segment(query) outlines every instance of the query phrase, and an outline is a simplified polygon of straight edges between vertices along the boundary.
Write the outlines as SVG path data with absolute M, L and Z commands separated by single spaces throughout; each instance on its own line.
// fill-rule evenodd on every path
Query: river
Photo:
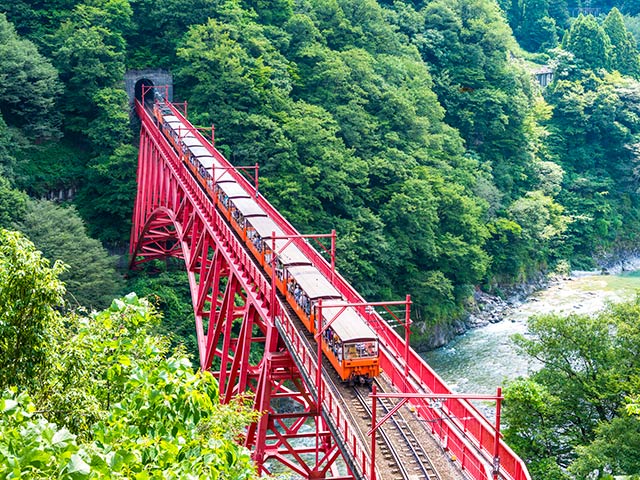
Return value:
M 482 327 L 473 329 L 458 337 L 446 346 L 422 355 L 426 360 L 454 391 L 461 393 L 495 393 L 497 386 L 504 385 L 505 380 L 527 375 L 531 369 L 537 367 L 528 358 L 518 355 L 510 338 L 514 333 L 526 333 L 526 322 L 530 315 L 550 313 L 568 314 L 573 313 L 592 313 L 604 307 L 606 301 L 615 302 L 630 298 L 640 289 L 640 270 L 616 275 L 603 275 L 583 274 L 553 285 L 531 296 L 527 301 L 505 314 L 502 321 Z

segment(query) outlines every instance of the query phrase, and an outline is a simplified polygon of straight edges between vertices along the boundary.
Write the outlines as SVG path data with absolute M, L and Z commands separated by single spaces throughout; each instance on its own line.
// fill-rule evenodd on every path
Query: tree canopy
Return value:
M 505 420 L 509 424 L 504 437 L 531 467 L 532 476 L 551 474 L 545 478 L 570 478 L 569 473 L 581 478 L 606 478 L 607 473 L 616 475 L 637 474 L 640 443 L 639 417 L 628 413 L 626 407 L 633 395 L 637 395 L 640 370 L 637 353 L 640 338 L 637 318 L 640 311 L 640 296 L 631 301 L 608 306 L 605 310 L 595 315 L 544 316 L 531 318 L 528 323 L 529 336 L 516 336 L 516 341 L 523 353 L 542 366 L 529 378 L 516 381 L 505 390 Z
M 52 261 L 60 261 L 69 267 L 59 277 L 65 284 L 67 293 L 66 298 L 67 304 L 72 308 L 83 307 L 99 309 L 107 307 L 122 288 L 122 281 L 115 270 L 115 264 L 99 241 L 88 236 L 84 224 L 73 207 L 61 207 L 50 201 L 31 201 L 28 204 L 27 212 L 23 215 L 17 227 L 42 251 L 44 256 Z
M 19 37 L 4 13 L 0 13 L 0 115 L 12 126 L 19 127 L 34 138 L 58 136 L 61 118 L 55 107 L 56 98 L 63 88 L 58 78 L 58 73 L 49 60 L 42 55 L 31 41 Z
M 16 232 L 0 228 L 0 390 L 15 384 L 31 386 L 51 360 L 48 354 L 49 345 L 54 342 L 62 323 L 58 308 L 63 304 L 64 286 L 58 277 L 64 270 L 63 263 L 57 262 L 51 265 L 27 238 Z
M 226 405 L 220 405 L 216 380 L 209 372 L 194 373 L 189 360 L 181 350 L 170 351 L 168 339 L 154 333 L 161 318 L 147 301 L 131 294 L 113 301 L 108 309 L 82 317 L 73 314 L 63 317 L 59 311 L 65 289 L 58 277 L 64 269 L 59 262 L 51 266 L 22 234 L 2 229 L 0 233 L 0 403 L 0 477 L 109 479 L 114 477 L 133 478 L 189 478 L 193 476 L 245 480 L 257 477 L 249 452 L 236 441 L 259 414 L 241 396 Z
M 22 68 L 43 86 L 25 102 L 11 100 L 23 76 L 2 84 L 7 93 L 0 121 L 0 166 L 9 177 L 6 206 L 17 205 L 7 220 L 20 221 L 20 189 L 34 197 L 70 198 L 91 234 L 112 249 L 126 249 L 135 189 L 136 142 L 121 79 L 126 68 L 164 67 L 174 72 L 176 98 L 188 101 L 193 123 L 216 125 L 216 145 L 235 165 L 259 164 L 263 194 L 302 232 L 338 231 L 338 268 L 368 299 L 379 300 L 412 295 L 416 316 L 425 321 L 423 341 L 429 342 L 430 326 L 463 318 L 475 287 L 498 291 L 561 265 L 592 267 L 603 252 L 630 249 L 640 228 L 637 204 L 638 172 L 637 47 L 628 28 L 631 5 L 611 2 L 597 6 L 603 15 L 596 18 L 583 9 L 576 13 L 566 3 L 543 0 L 402 1 L 348 0 L 297 1 L 171 0 L 166 2 L 107 0 L 81 2 L 61 0 L 46 5 L 6 1 L 0 29 L 16 55 L 0 60 L 0 69 Z M 554 81 L 542 92 L 532 79 L 532 62 L 547 62 L 554 72 Z M 25 122 L 29 117 L 51 132 L 52 140 L 32 136 Z M 36 106 L 44 118 L 30 116 Z

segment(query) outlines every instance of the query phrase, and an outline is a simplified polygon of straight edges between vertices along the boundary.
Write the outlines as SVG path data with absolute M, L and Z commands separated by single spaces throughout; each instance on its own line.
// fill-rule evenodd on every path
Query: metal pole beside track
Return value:
M 405 363 L 404 376 L 406 380 L 409 375 L 409 361 L 410 337 L 411 333 L 410 328 L 411 322 L 410 317 L 410 313 L 411 297 L 408 293 L 406 296 L 405 317 Z
M 322 402 L 321 400 L 322 378 L 322 354 L 321 337 L 316 336 L 317 348 L 317 370 L 316 374 L 317 402 L 316 431 L 316 465 L 318 465 L 319 459 L 319 454 L 320 442 L 319 438 L 320 434 Z M 317 313 L 317 332 L 320 332 L 322 319 L 322 299 L 320 298 L 318 302 Z
M 376 430 L 375 428 L 377 420 L 377 385 L 373 384 L 372 387 L 372 420 L 371 443 L 371 480 L 376 480 L 376 470 L 375 466 L 376 450 Z
M 502 391 L 501 387 L 497 387 L 496 402 L 495 427 L 494 451 L 493 462 L 493 479 L 496 480 L 499 478 L 500 462 L 499 451 L 500 433 L 501 409 Z

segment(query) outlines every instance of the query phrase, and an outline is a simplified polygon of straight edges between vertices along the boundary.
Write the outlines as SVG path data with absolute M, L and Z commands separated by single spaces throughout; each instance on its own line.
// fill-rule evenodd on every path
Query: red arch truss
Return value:
M 302 336 L 290 338 L 298 347 L 287 346 L 270 317 L 269 308 L 271 285 L 211 203 L 180 162 L 177 156 L 138 104 L 139 113 L 142 119 L 138 171 L 138 186 L 130 245 L 131 267 L 156 259 L 171 257 L 183 260 L 187 271 L 193 303 L 201 368 L 212 372 L 219 381 L 221 398 L 226 402 L 236 395 L 251 390 L 255 396 L 255 409 L 267 413 L 247 432 L 246 445 L 254 450 L 254 456 L 262 472 L 269 473 L 271 463 L 281 463 L 305 478 L 354 478 L 354 474 L 338 474 L 338 459 L 342 458 L 349 472 L 360 469 L 350 457 L 345 459 L 330 429 L 344 431 L 339 440 L 352 437 L 348 425 L 329 425 L 323 416 L 319 415 L 314 393 L 309 390 L 296 363 L 304 362 L 315 376 L 315 357 L 304 351 Z M 278 411 L 271 405 L 284 398 L 298 405 L 286 412 Z M 351 451 L 363 458 L 363 451 L 353 438 Z M 289 320 L 279 304 L 278 316 L 286 326 Z M 309 434 L 309 424 L 313 424 L 320 435 Z M 315 437 L 321 440 L 310 448 L 309 439 Z

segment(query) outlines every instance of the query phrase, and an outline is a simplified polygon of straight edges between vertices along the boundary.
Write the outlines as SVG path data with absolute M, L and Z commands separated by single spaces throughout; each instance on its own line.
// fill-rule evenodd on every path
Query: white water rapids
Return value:
M 508 312 L 500 322 L 471 330 L 458 337 L 446 346 L 422 355 L 426 360 L 454 391 L 461 393 L 495 393 L 498 386 L 504 385 L 505 380 L 527 375 L 531 368 L 537 367 L 528 358 L 521 356 L 516 352 L 510 337 L 516 333 L 526 333 L 526 322 L 530 315 L 553 313 L 563 314 L 576 313 L 593 313 L 602 308 L 606 302 L 617 302 L 632 297 L 636 291 L 640 290 L 640 270 L 616 275 L 603 275 L 583 274 L 553 285 L 535 294 L 522 304 Z

